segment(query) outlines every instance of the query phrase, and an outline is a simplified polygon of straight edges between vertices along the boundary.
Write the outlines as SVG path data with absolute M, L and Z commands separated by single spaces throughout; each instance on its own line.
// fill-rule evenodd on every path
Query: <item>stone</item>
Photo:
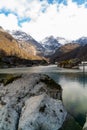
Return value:
M 61 101 L 62 100 L 57 100 L 49 97 L 48 95 L 43 94 L 41 95 L 32 97 L 25 102 L 25 106 L 23 107 L 22 112 L 19 123 L 19 130 L 58 130 L 62 125 L 66 117 L 67 113 Z
M 15 109 L 13 108 L 12 107 L 9 103 L 8 105 L 4 106 L 1 108 L 0 109 L 0 130 L 17 130 L 16 127 L 17 129 L 17 125 L 19 116 Z
M 13 80 L 13 77 L 10 83 L 8 80 L 5 86 L 3 82 L 1 82 L 0 87 L 0 130 L 59 130 L 62 126 L 65 121 L 66 121 L 67 113 L 63 105 L 62 100 L 62 90 L 61 86 L 54 82 L 51 78 L 46 75 L 40 74 L 20 74 L 22 75 Z

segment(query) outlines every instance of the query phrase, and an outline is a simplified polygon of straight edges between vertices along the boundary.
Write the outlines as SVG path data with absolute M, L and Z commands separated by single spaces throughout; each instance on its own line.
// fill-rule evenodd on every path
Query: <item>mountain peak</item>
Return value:
M 41 42 L 42 45 L 45 49 L 45 53 L 46 51 L 45 55 L 50 55 L 54 53 L 57 48 L 61 46 L 61 45 L 54 36 L 51 35 L 51 36 L 44 38 Z
M 3 32 L 7 32 L 2 28 L 4 27 L 0 26 L 0 31 Z
M 19 43 L 23 42 L 28 44 L 29 46 L 29 44 L 35 47 L 37 51 L 37 54 L 41 54 L 42 53 L 44 49 L 40 43 L 36 41 L 33 37 L 28 34 L 27 33 L 20 30 L 12 30 L 14 31 L 9 31 L 9 32 Z
M 31 36 L 24 32 L 20 30 L 13 30 L 9 32 L 9 33 L 13 35 L 13 37 L 17 39 L 18 40 L 22 41 L 23 40 L 27 42 L 28 42 L 28 41 L 33 39 Z
M 77 43 L 83 46 L 87 44 L 87 37 L 82 37 L 74 41 L 74 43 Z

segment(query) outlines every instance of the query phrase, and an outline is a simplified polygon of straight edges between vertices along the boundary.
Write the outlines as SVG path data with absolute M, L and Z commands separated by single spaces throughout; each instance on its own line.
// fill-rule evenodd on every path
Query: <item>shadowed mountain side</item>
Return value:
M 25 67 L 23 66 L 28 67 L 36 65 L 42 65 L 47 64 L 46 60 L 42 59 L 44 60 L 35 59 L 33 60 L 29 59 L 31 60 L 27 59 L 21 58 L 14 56 L 5 56 L 1 58 L 0 56 L 0 67 L 3 68 L 7 67 L 5 68 L 10 67 Z
M 78 64 L 82 62 L 80 61 L 87 61 L 87 44 L 83 46 L 80 46 L 76 48 L 69 52 L 65 53 L 64 52 L 59 54 L 57 53 L 52 56 L 50 60 L 52 63 L 58 62 L 58 66 L 66 68 L 78 68 Z
M 4 58 L 5 62 L 7 57 L 7 63 L 9 60 L 9 58 L 12 62 L 13 60 L 10 59 L 12 59 L 14 58 L 14 60 L 17 58 L 17 62 L 19 62 L 18 59 L 22 60 L 22 59 L 27 61 L 29 60 L 33 61 L 31 60 L 35 61 L 33 60 L 38 61 L 42 61 L 44 60 L 45 62 L 45 58 L 44 58 L 40 56 L 36 55 L 36 51 L 34 47 L 30 44 L 26 46 L 26 42 L 24 45 L 23 44 L 22 42 L 19 46 L 19 42 L 18 44 L 17 40 L 14 39 L 10 34 L 3 30 L 4 31 L 0 30 L 0 58 L 2 62 Z M 23 46 L 24 46 L 25 47 L 21 47 Z
M 76 56 L 76 54 L 74 54 L 78 52 L 77 51 L 80 46 L 81 45 L 77 44 L 69 43 L 70 44 L 66 44 L 62 46 L 51 56 L 50 61 L 54 63 L 55 62 L 64 60 L 68 59 L 72 59 L 71 58 Z M 72 52 L 75 50 L 76 50 L 75 53 Z
M 67 60 L 76 58 L 80 60 L 78 61 L 87 60 L 87 45 L 84 46 L 81 46 L 75 49 L 74 50 L 63 55 L 62 55 L 60 59 L 58 59 L 58 61 L 61 60 L 59 61 L 63 60 Z

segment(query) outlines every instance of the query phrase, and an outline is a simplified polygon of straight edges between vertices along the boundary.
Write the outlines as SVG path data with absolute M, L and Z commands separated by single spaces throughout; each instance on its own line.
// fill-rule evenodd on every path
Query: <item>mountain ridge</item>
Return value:
M 44 49 L 39 42 L 36 41 L 33 37 L 26 33 L 20 30 L 15 30 L 11 31 L 7 31 L 20 43 L 23 42 L 21 43 L 25 42 L 24 43 L 30 44 L 35 47 L 33 48 L 36 48 L 36 53 L 37 55 L 43 52 Z
M 19 43 L 16 39 L 13 38 L 13 36 L 3 29 L 1 29 L 0 32 L 0 66 L 4 67 L 3 66 L 4 61 L 6 64 L 7 66 L 7 64 L 11 65 L 11 63 L 14 67 L 15 63 L 17 65 L 22 64 L 22 65 L 26 64 L 24 65 L 29 65 L 29 66 L 35 63 L 36 64 L 38 64 L 43 61 L 44 62 L 47 60 L 43 57 L 36 55 L 35 50 L 35 48 L 30 44 L 27 46 L 26 45 L 28 43 L 23 43 L 23 44 L 21 42 L 21 46 L 22 45 L 24 44 L 25 45 L 26 47 L 21 47 Z M 29 49 L 28 50 L 28 51 L 25 50 Z
M 60 47 L 61 45 L 56 38 L 53 37 L 55 36 L 48 36 L 50 37 L 46 37 L 40 42 L 41 44 L 45 49 L 45 55 L 49 55 L 53 54 L 56 50 L 56 49 Z

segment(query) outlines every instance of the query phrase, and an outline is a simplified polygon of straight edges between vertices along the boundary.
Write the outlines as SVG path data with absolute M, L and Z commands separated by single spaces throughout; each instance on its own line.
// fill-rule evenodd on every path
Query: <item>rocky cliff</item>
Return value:
M 8 75 L 0 80 L 0 130 L 59 130 L 63 125 L 63 124 L 66 120 L 68 114 L 67 113 L 64 107 L 61 98 L 62 100 L 62 91 L 61 87 L 50 78 L 48 76 L 40 74 L 24 74 L 20 75 Z M 75 123 L 73 124 L 76 126 L 77 126 Z M 69 130 L 73 130 L 72 128 Z

